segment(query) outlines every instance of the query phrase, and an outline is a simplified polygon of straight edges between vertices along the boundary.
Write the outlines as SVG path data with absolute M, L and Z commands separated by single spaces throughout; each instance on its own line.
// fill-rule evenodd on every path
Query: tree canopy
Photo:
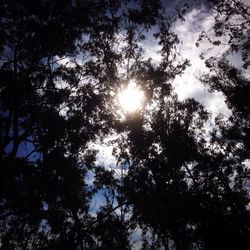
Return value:
M 189 60 L 183 57 L 179 48 L 181 43 L 172 26 L 178 18 L 185 22 L 185 14 L 183 10 L 176 12 L 176 16 L 167 14 L 168 4 L 164 1 L 147 0 L 143 1 L 119 0 L 36 0 L 13 1 L 1 0 L 0 5 L 0 204 L 0 249 L 87 250 L 124 249 L 244 249 L 250 242 L 249 180 L 250 120 L 249 76 L 247 72 L 249 65 L 249 39 L 250 7 L 239 0 L 222 1 L 204 0 L 205 7 L 214 14 L 214 35 L 203 32 L 197 42 L 197 47 L 206 39 L 212 46 L 224 46 L 225 36 L 227 49 L 221 58 L 202 55 L 208 71 L 200 77 L 200 81 L 214 91 L 221 91 L 232 113 L 231 117 L 217 116 L 208 137 L 205 132 L 205 126 L 212 116 L 200 102 L 189 97 L 181 101 L 174 91 L 173 81 L 190 66 Z M 128 113 L 121 109 L 116 96 L 133 79 L 144 93 L 144 102 L 138 110 Z M 116 161 L 114 167 L 97 163 L 98 151 L 90 145 L 104 140 L 111 135 L 115 137 L 110 141 Z M 159 47 L 159 60 L 149 57 L 145 45 L 149 40 L 151 47 Z M 235 66 L 230 57 L 238 54 L 242 61 L 242 67 Z M 92 202 L 100 202 L 98 209 L 93 209 Z

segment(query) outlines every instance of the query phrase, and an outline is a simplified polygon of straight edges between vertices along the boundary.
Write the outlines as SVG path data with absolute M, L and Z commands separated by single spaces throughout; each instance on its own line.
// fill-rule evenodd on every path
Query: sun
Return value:
M 118 95 L 118 100 L 122 109 L 127 113 L 131 113 L 136 111 L 142 108 L 143 103 L 144 99 L 144 92 L 137 86 L 135 81 L 134 80 L 130 80 L 130 81 L 126 88 L 121 90 Z

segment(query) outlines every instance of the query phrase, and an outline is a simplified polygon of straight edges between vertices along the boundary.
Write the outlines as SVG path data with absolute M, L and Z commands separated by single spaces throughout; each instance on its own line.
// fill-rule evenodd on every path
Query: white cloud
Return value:
M 183 75 L 176 77 L 176 78 L 173 84 L 176 92 L 180 100 L 190 97 L 194 98 L 202 103 L 211 113 L 215 114 L 222 113 L 227 115 L 231 113 L 225 104 L 223 94 L 216 92 L 210 93 L 207 86 L 206 86 L 200 82 L 199 77 L 202 73 L 207 73 L 208 71 L 205 65 L 203 60 L 200 58 L 200 54 L 204 51 L 208 51 L 212 44 L 206 43 L 202 44 L 198 49 L 195 44 L 201 32 L 203 31 L 207 32 L 212 36 L 212 27 L 214 23 L 213 18 L 211 12 L 210 15 L 204 7 L 200 7 L 199 9 L 194 8 L 193 10 L 189 12 L 185 18 L 185 22 L 178 20 L 174 26 L 174 31 L 178 34 L 181 43 L 179 47 L 181 54 L 183 58 L 187 58 L 190 62 L 191 66 L 187 68 Z M 209 51 L 209 56 L 218 56 L 223 54 L 227 50 L 227 46 L 222 47 L 218 47 L 214 46 L 212 51 Z

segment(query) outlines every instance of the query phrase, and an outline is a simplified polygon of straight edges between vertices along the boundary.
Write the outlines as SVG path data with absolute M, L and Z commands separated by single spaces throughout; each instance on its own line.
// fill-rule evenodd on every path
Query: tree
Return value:
M 181 75 L 189 63 L 180 57 L 177 48 L 178 38 L 171 28 L 173 20 L 166 16 L 158 1 L 120 1 L 116 0 L 74 1 L 70 0 L 60 1 L 4 1 L 0 3 L 1 22 L 0 55 L 0 111 L 1 126 L 0 149 L 1 180 L 0 215 L 0 249 L 132 249 L 131 232 L 140 226 L 145 240 L 143 247 L 186 249 L 190 248 L 213 249 L 236 248 L 235 242 L 247 243 L 249 213 L 246 209 L 247 197 L 243 187 L 246 173 L 241 161 L 242 153 L 237 144 L 221 141 L 215 132 L 209 146 L 203 137 L 203 126 L 209 117 L 204 107 L 192 99 L 179 101 L 170 85 L 177 75 Z M 135 79 L 145 94 L 145 105 L 135 113 L 122 115 L 115 100 L 115 94 L 131 79 Z M 89 144 L 102 139 L 110 133 L 119 133 L 118 146 L 114 151 L 120 171 L 109 171 L 96 163 L 96 151 L 90 148 Z M 147 56 L 143 48 L 143 42 L 148 36 L 161 47 L 161 61 L 157 62 Z M 94 213 L 90 209 L 91 200 L 102 191 L 105 200 L 100 209 Z M 94 182 L 88 185 L 88 172 L 94 173 Z M 151 234 L 151 238 L 147 241 L 146 234 Z
M 244 163 L 247 152 L 238 145 L 242 140 L 248 141 L 244 129 L 240 137 L 228 140 L 229 133 L 232 134 L 221 119 L 217 118 L 217 123 L 209 141 L 204 141 L 203 125 L 209 116 L 202 106 L 192 99 L 180 103 L 171 92 L 171 76 L 176 76 L 184 70 L 185 64 L 173 67 L 172 61 L 167 60 L 158 67 L 148 62 L 135 65 L 135 76 L 143 76 L 142 82 L 146 85 L 154 104 L 154 108 L 145 107 L 142 112 L 127 120 L 127 137 L 120 142 L 121 153 L 117 156 L 119 160 L 127 161 L 129 168 L 125 183 L 128 202 L 132 204 L 132 217 L 142 227 L 146 230 L 149 226 L 158 238 L 158 244 L 165 249 L 228 249 L 243 248 L 248 243 L 249 235 L 249 212 L 247 208 L 249 200 L 245 186 L 250 174 Z M 244 124 L 249 122 L 248 111 L 248 83 L 247 79 L 239 75 L 236 70 L 222 61 L 218 64 L 210 66 L 211 60 L 206 63 L 211 69 L 218 73 L 212 78 L 207 75 L 202 79 L 212 87 L 223 92 L 230 107 L 233 111 L 244 114 Z M 161 30 L 160 38 L 164 37 L 162 55 L 171 55 L 172 47 L 164 47 L 165 43 L 170 44 L 166 37 L 172 37 Z M 234 128 L 239 125 L 240 121 L 237 117 L 238 123 L 234 124 Z M 168 65 L 167 69 L 163 65 Z M 231 122 L 235 120 L 231 117 Z
M 248 192 L 247 184 L 249 180 L 249 170 L 246 162 L 249 158 L 249 131 L 250 126 L 249 121 L 249 80 L 247 74 L 247 70 L 249 66 L 249 25 L 250 21 L 249 6 L 241 1 L 209 1 L 215 15 L 215 23 L 213 27 L 215 36 L 214 38 L 204 33 L 201 34 L 199 41 L 205 38 L 215 46 L 221 46 L 222 40 L 226 41 L 228 49 L 221 57 L 214 57 L 206 58 L 205 63 L 210 72 L 201 76 L 201 81 L 207 85 L 211 91 L 219 91 L 223 93 L 226 102 L 233 114 L 229 117 L 225 118 L 222 114 L 216 118 L 216 122 L 217 128 L 214 129 L 212 140 L 220 146 L 220 150 L 231 160 L 227 162 L 227 171 L 233 173 L 238 172 L 238 177 L 232 182 L 235 186 L 239 193 Z M 237 210 L 242 211 L 246 219 L 249 215 L 249 210 L 244 212 L 244 207 L 248 205 L 248 198 L 242 207 Z M 233 58 L 238 55 L 242 61 L 242 67 L 237 65 L 233 64 Z M 234 221 L 238 228 L 240 228 L 239 224 L 243 223 L 239 221 Z M 243 197 L 239 197 L 238 204 L 245 199 Z M 231 156 L 227 153 L 231 152 Z M 248 193 L 245 197 L 249 197 Z M 249 228 L 248 224 L 245 228 Z
M 199 39 L 200 41 L 206 37 L 213 45 L 220 46 L 222 44 L 220 40 L 226 40 L 226 44 L 228 48 L 224 54 L 220 57 L 214 57 L 206 58 L 205 63 L 210 73 L 202 75 L 201 81 L 207 85 L 210 89 L 212 91 L 216 90 L 222 92 L 228 106 L 232 112 L 232 115 L 226 121 L 225 117 L 218 117 L 218 123 L 221 135 L 220 139 L 232 141 L 230 142 L 240 144 L 242 149 L 239 162 L 243 162 L 249 158 L 249 141 L 250 137 L 249 110 L 249 81 L 247 73 L 250 61 L 249 56 L 249 41 L 250 7 L 242 1 L 209 1 L 215 14 L 215 23 L 213 27 L 216 41 L 207 34 L 202 33 Z M 232 58 L 237 56 L 241 58 L 240 65 L 235 65 Z
M 250 11 L 250 7 L 244 1 L 236 0 L 225 1 L 213 0 L 209 0 L 204 3 L 211 11 L 214 16 L 214 22 L 213 29 L 215 37 L 212 38 L 208 33 L 202 32 L 197 42 L 197 46 L 202 41 L 206 39 L 213 45 L 215 46 L 228 45 L 229 48 L 226 54 L 235 53 L 239 53 L 243 62 L 243 68 L 247 69 L 249 66 L 249 39 Z
M 8 249 L 86 249 L 94 249 L 96 237 L 91 227 L 94 219 L 90 214 L 89 205 L 93 192 L 85 183 L 85 173 L 94 167 L 95 153 L 87 149 L 87 143 L 107 134 L 113 121 L 113 112 L 108 107 L 112 90 L 116 90 L 118 68 L 125 58 L 131 58 L 139 40 L 138 29 L 148 29 L 154 25 L 159 14 L 160 4 L 156 1 L 146 1 L 136 4 L 126 1 L 10 1 L 1 1 L 1 37 L 0 41 L 1 65 L 0 73 L 1 77 L 0 93 L 1 123 L 0 163 L 1 167 L 1 248 Z M 125 45 L 122 50 L 116 50 L 117 46 L 123 40 Z

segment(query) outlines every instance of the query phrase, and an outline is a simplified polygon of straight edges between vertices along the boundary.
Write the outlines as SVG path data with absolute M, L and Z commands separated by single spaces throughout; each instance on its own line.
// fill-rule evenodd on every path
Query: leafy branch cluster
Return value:
M 249 242 L 249 195 L 246 186 L 249 180 L 249 170 L 245 163 L 249 156 L 250 143 L 249 104 L 249 81 L 244 71 L 233 66 L 226 57 L 233 52 L 241 53 L 245 70 L 249 65 L 249 7 L 238 0 L 222 1 L 206 1 L 216 14 L 214 28 L 216 37 L 221 37 L 226 29 L 229 37 L 227 54 L 220 58 L 207 58 L 206 64 L 210 71 L 200 79 L 212 89 L 222 91 L 233 114 L 227 121 L 222 117 L 216 117 L 216 124 L 209 138 L 205 138 L 204 126 L 211 116 L 198 101 L 189 98 L 181 102 L 173 91 L 172 81 L 189 66 L 189 60 L 182 59 L 176 45 L 180 42 L 172 27 L 173 19 L 164 12 L 164 2 L 149 0 L 142 1 L 120 0 L 36 0 L 14 1 L 2 0 L 0 4 L 0 222 L 0 249 L 41 249 L 45 250 L 78 249 L 82 250 L 93 249 L 133 249 L 136 236 L 141 232 L 140 249 L 243 249 Z M 145 101 L 142 108 L 133 113 L 122 116 L 115 98 L 119 90 L 133 78 L 145 93 Z M 116 169 L 110 169 L 97 163 L 97 151 L 92 149 L 90 145 L 114 133 L 118 135 L 114 142 L 113 154 L 117 161 Z M 160 61 L 155 61 L 147 55 L 144 44 L 149 37 L 160 49 Z M 91 205 L 102 200 L 101 208 L 94 210 Z M 220 46 L 219 42 L 215 43 L 209 38 L 213 46 Z

